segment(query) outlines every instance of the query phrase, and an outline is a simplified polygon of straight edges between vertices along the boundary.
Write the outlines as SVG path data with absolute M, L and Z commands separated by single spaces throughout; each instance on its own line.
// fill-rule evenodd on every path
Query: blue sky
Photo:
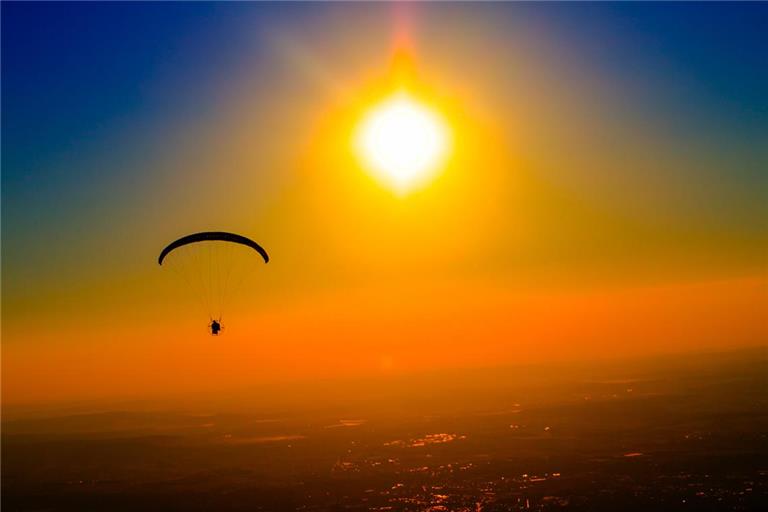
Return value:
M 155 164 L 176 134 L 205 123 L 244 75 L 283 79 L 274 55 L 259 43 L 259 35 L 279 27 L 298 34 L 309 33 L 317 40 L 338 38 L 337 27 L 353 26 L 360 18 L 381 27 L 370 36 L 387 38 L 392 5 L 269 3 L 50 3 L 4 2 L 2 8 L 2 160 L 4 264 L 11 274 L 37 273 L 27 265 L 38 265 L 50 255 L 41 240 L 79 238 L 83 248 L 98 244 L 112 221 L 129 215 L 156 192 L 158 177 Z M 768 132 L 768 37 L 768 6 L 762 3 L 508 3 L 419 5 L 414 9 L 415 27 L 464 19 L 508 33 L 512 42 L 517 31 L 535 26 L 557 48 L 565 62 L 620 93 L 631 110 L 647 113 L 658 129 L 669 130 L 672 145 L 695 152 L 703 147 L 728 163 L 686 178 L 696 182 L 690 189 L 722 190 L 729 199 L 716 207 L 733 230 L 747 230 L 753 238 L 764 232 L 762 200 L 766 191 L 766 136 Z M 497 45 L 487 50 L 504 67 L 507 48 Z M 266 88 L 253 93 L 269 104 L 276 91 Z M 59 256 L 76 260 L 81 253 L 70 245 Z M 455 33 L 457 45 L 466 37 L 483 38 L 482 30 L 471 34 Z

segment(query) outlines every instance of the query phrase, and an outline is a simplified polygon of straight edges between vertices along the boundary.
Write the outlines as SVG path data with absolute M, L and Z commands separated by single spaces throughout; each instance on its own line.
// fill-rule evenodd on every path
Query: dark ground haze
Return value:
M 4 408 L 2 443 L 2 507 L 4 511 L 263 510 L 493 511 L 508 510 L 765 510 L 768 502 L 768 367 L 765 348 L 724 354 L 684 356 L 586 366 L 532 366 L 350 382 L 329 382 L 251 391 L 233 396 L 184 398 L 171 405 L 136 403 L 109 406 L 89 404 L 40 410 Z

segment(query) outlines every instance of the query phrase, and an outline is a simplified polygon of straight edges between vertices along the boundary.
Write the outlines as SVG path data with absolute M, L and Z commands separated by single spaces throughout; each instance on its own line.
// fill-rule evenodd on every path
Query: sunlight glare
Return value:
M 359 127 L 356 144 L 360 156 L 375 175 L 401 194 L 425 183 L 435 174 L 446 154 L 448 142 L 448 131 L 446 125 L 435 113 L 406 94 L 400 93 L 379 105 L 367 114 Z

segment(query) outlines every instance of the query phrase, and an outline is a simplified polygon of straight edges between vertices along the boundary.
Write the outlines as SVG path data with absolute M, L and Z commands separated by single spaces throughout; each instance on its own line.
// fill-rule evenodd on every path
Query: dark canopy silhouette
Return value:
M 158 258 L 158 264 L 162 265 L 163 261 L 167 255 L 175 249 L 190 244 L 206 241 L 222 241 L 240 244 L 251 248 L 258 252 L 263 258 L 265 263 L 268 263 L 269 257 L 266 251 L 258 244 L 254 241 L 244 236 L 232 233 L 224 232 L 202 232 L 191 234 L 175 240 L 163 249 Z

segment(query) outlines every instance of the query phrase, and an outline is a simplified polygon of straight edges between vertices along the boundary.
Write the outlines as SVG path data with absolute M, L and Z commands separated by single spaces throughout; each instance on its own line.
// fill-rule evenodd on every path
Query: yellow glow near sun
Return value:
M 448 148 L 449 131 L 444 121 L 434 112 L 405 93 L 399 93 L 377 106 L 365 116 L 357 131 L 356 148 L 360 156 L 376 177 L 380 179 L 400 193 L 404 193 L 424 184 L 435 175 L 446 155 Z

